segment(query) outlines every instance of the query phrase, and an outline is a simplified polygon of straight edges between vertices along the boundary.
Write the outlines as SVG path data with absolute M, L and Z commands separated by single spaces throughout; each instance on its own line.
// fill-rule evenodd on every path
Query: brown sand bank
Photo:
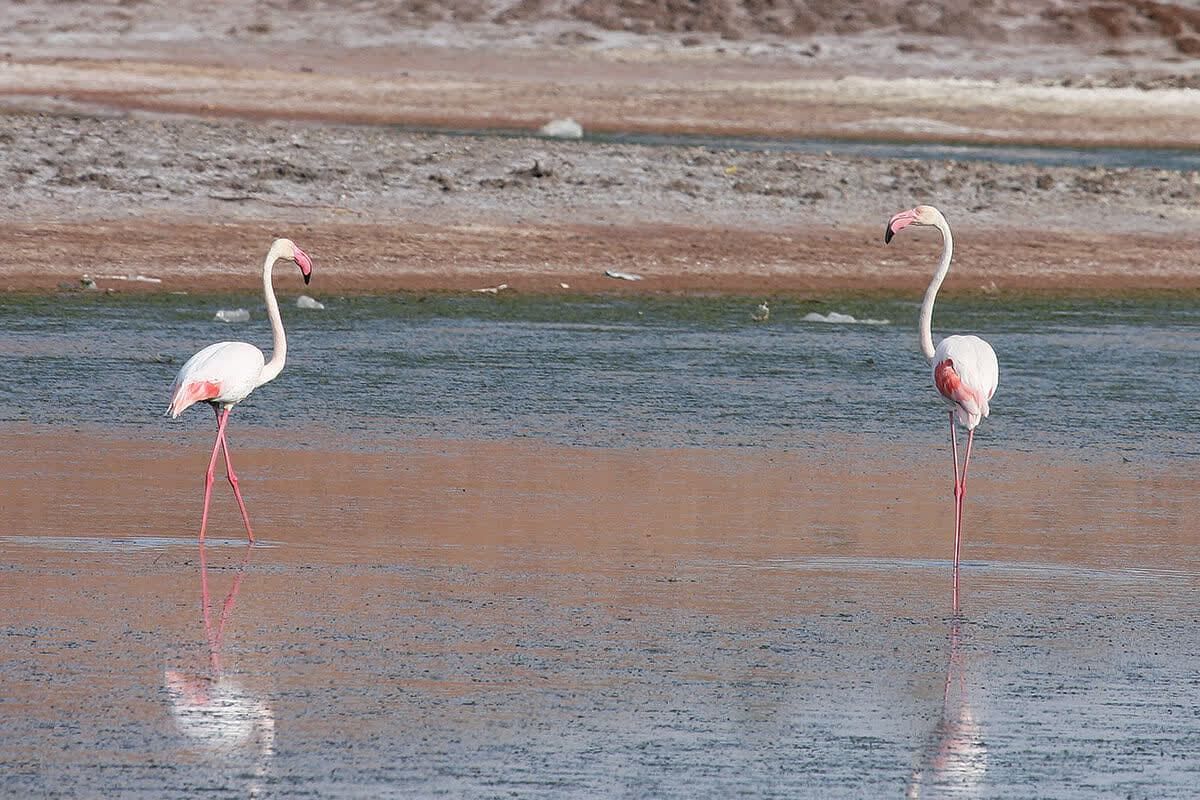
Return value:
M 252 223 L 162 222 L 124 221 L 74 225 L 0 225 L 7 246 L 4 285 L 7 291 L 80 290 L 81 275 L 95 275 L 98 289 L 117 292 L 258 291 L 261 285 L 257 266 L 272 235 L 289 235 L 316 256 L 317 274 L 307 291 L 315 296 L 402 291 L 467 291 L 507 284 L 507 291 L 530 293 L 655 293 L 824 294 L 852 292 L 921 293 L 939 246 L 933 236 L 885 250 L 877 229 L 798 231 L 789 234 L 699 229 L 679 226 L 452 226 L 313 223 L 269 228 Z M 1004 230 L 973 232 L 973 242 L 957 246 L 958 267 L 945 287 L 946 293 L 1028 293 L 1097 294 L 1200 290 L 1200 276 L 1187 257 L 1192 240 L 1160 235 L 1082 235 Z M 632 272 L 644 277 L 636 282 L 606 277 L 605 270 Z M 156 277 L 161 283 L 128 280 L 130 275 Z M 290 275 L 277 280 L 280 289 L 290 291 Z M 993 243 L 1005 242 L 1004 253 L 996 254 Z
M 43 290 L 77 283 L 82 275 L 146 274 L 164 281 L 139 287 L 167 291 L 252 288 L 262 253 L 273 236 L 291 236 L 317 258 L 316 292 L 470 289 L 505 283 L 519 291 L 612 291 L 919 291 L 938 257 L 936 237 L 919 234 L 884 247 L 881 232 L 890 214 L 923 201 L 943 207 L 956 232 L 957 264 L 946 291 L 1122 291 L 1197 287 L 1193 258 L 1200 186 L 1194 174 L 1168 171 L 896 160 L 690 147 L 581 144 L 518 139 L 417 135 L 374 128 L 289 126 L 277 123 L 12 115 L 0 118 L 0 139 L 22 146 L 10 150 L 1 272 L 6 288 Z M 608 268 L 645 275 L 646 281 L 630 283 L 603 277 Z M 131 282 L 100 279 L 100 287 L 130 291 Z

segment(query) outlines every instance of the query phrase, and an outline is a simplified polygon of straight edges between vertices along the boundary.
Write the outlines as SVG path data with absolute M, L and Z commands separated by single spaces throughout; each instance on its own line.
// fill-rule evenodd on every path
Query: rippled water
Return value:
M 778 298 L 766 324 L 750 320 L 759 298 L 712 298 L 399 295 L 391 297 L 325 298 L 326 311 L 303 311 L 284 301 L 290 356 L 284 375 L 237 409 L 238 426 L 321 425 L 369 440 L 372 431 L 414 436 L 505 438 L 519 436 L 600 446 L 805 446 L 812 433 L 863 432 L 893 441 L 941 441 L 946 419 L 916 345 L 917 300 L 846 298 L 825 302 Z M 1146 458 L 1200 456 L 1196 421 L 1200 304 L 1195 298 L 1158 296 L 1132 299 L 1057 300 L 1009 298 L 939 302 L 934 332 L 977 332 L 994 344 L 1002 377 L 983 435 L 1011 450 L 1064 447 L 1087 459 L 1099 451 Z M 110 424 L 171 432 L 161 415 L 174 374 L 190 353 L 213 341 L 243 338 L 267 349 L 271 337 L 260 302 L 252 297 L 66 295 L 60 298 L 7 299 L 0 308 L 0 370 L 13 377 L 0 388 L 0 421 Z M 806 322 L 806 314 L 831 312 L 891 321 L 887 326 Z M 231 325 L 212 321 L 217 308 L 251 308 L 251 322 Z M 193 411 L 187 424 L 208 426 L 208 415 Z

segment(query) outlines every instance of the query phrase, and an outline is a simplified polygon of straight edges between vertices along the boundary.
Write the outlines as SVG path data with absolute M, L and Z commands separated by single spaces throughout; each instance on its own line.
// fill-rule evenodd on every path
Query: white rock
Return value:
M 249 311 L 243 308 L 237 309 L 219 309 L 214 316 L 214 320 L 228 323 L 237 322 L 245 322 L 250 319 L 250 315 Z
M 868 319 L 858 319 L 850 315 L 832 311 L 827 315 L 812 312 L 804 316 L 802 321 L 838 324 L 889 325 L 890 320 Z
M 107 280 L 121 280 L 135 282 L 162 283 L 162 279 L 160 278 L 138 274 L 129 274 L 125 275 L 102 275 L 97 277 Z
M 638 281 L 643 280 L 643 275 L 614 270 L 606 270 L 605 275 L 612 278 L 630 281 Z
M 552 120 L 541 127 L 538 132 L 541 135 L 546 137 L 564 139 L 581 139 L 583 135 L 582 125 L 571 118 Z
M 302 295 L 297 298 L 296 305 L 299 309 L 322 310 L 325 308 L 324 304 L 307 295 Z

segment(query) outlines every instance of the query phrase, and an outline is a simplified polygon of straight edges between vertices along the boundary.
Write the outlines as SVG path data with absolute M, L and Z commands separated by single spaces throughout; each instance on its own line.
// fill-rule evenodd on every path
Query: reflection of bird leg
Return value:
M 246 778 L 245 796 L 256 797 L 263 796 L 274 750 L 275 724 L 272 709 L 264 697 L 240 685 L 236 678 L 223 674 L 221 660 L 224 632 L 233 615 L 237 598 L 253 552 L 253 545 L 247 544 L 218 614 L 214 615 L 208 577 L 207 550 L 202 541 L 199 546 L 202 617 L 210 656 L 209 671 L 197 673 L 164 669 L 164 684 L 171 702 L 171 711 L 180 732 L 192 742 L 201 745 L 214 765 L 221 765 L 234 770 L 239 780 Z
M 949 650 L 943 687 L 943 700 L 939 719 L 922 754 L 920 761 L 911 774 L 906 796 L 915 799 L 931 791 L 934 795 L 972 796 L 987 769 L 987 749 L 981 737 L 980 725 L 975 717 L 969 693 L 967 666 L 968 654 L 962 647 L 961 616 L 955 615 L 951 620 L 948 635 Z
M 960 651 L 961 625 L 961 617 L 956 614 L 952 620 L 949 635 L 950 648 L 948 657 L 946 678 L 943 702 L 943 718 L 949 715 L 950 690 L 956 676 L 960 686 L 960 696 L 965 696 L 965 671 L 962 667 L 962 655 Z
M 205 545 L 202 538 L 199 544 L 199 555 L 201 586 L 201 596 L 202 616 L 206 639 L 209 645 L 210 657 L 215 661 L 212 665 L 214 672 L 219 671 L 219 665 L 215 663 L 217 649 L 212 628 L 210 611 L 211 606 L 207 575 L 207 566 Z
M 250 560 L 253 543 L 248 544 L 230 589 L 224 601 L 215 631 L 211 617 L 211 601 L 208 583 L 206 551 L 202 540 L 199 545 L 199 555 L 201 579 L 201 598 L 203 622 L 210 652 L 210 664 L 215 677 L 221 672 L 220 651 L 225 627 L 232 613 L 246 568 Z
M 222 643 L 225 626 L 232 613 L 246 568 L 250 560 L 253 549 L 253 542 L 248 543 L 229 592 L 224 602 L 218 624 L 214 646 L 218 652 Z

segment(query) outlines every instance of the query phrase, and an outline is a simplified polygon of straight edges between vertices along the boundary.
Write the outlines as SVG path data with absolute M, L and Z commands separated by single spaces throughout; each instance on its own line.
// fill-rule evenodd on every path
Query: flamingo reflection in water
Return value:
M 981 727 L 971 702 L 967 653 L 962 648 L 961 617 L 956 614 L 953 618 L 949 634 L 950 647 L 941 716 L 922 754 L 921 761 L 912 774 L 906 798 L 939 797 L 977 797 L 987 770 L 987 750 Z
M 266 701 L 243 687 L 224 672 L 221 653 L 226 626 L 231 617 L 254 546 L 248 543 L 215 624 L 209 589 L 205 544 L 201 540 L 199 547 L 202 616 L 209 653 L 209 670 L 197 674 L 167 669 L 164 673 L 164 681 L 177 727 L 190 740 L 203 748 L 208 755 L 220 758 L 222 767 L 239 766 L 240 772 L 251 776 L 248 794 L 253 797 L 262 794 L 269 764 L 274 754 L 275 728 L 273 713 Z

